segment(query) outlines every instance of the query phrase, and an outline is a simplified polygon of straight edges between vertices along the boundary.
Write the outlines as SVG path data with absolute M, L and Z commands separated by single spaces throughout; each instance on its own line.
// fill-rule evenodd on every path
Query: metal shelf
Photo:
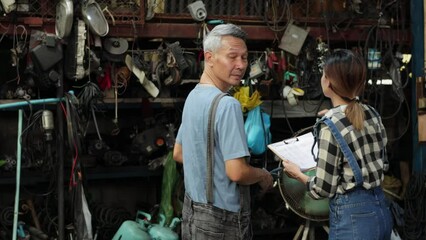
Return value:
M 112 179 L 135 178 L 143 178 L 158 177 L 162 175 L 162 168 L 154 170 L 149 170 L 148 166 L 131 166 L 109 167 L 97 166 L 99 167 L 85 168 L 86 176 L 86 180 L 99 180 Z M 50 180 L 48 176 L 40 171 L 34 170 L 23 169 L 21 173 L 21 185 L 35 185 L 41 183 L 48 183 Z M 0 174 L 0 185 L 7 185 L 16 184 L 16 179 L 15 172 L 4 172 Z

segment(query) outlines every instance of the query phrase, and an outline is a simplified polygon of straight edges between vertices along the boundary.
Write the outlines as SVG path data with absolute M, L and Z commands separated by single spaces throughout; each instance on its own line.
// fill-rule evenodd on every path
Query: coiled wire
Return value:
M 421 174 L 413 174 L 410 179 L 409 183 L 407 184 L 407 188 L 406 193 L 404 199 L 404 216 L 405 224 L 403 229 L 404 235 L 404 239 L 411 240 L 426 239 L 426 176 Z

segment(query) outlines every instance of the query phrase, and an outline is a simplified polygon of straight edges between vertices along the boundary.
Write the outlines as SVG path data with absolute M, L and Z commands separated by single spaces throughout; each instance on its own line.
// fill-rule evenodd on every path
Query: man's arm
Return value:
M 273 179 L 271 174 L 266 170 L 259 168 L 253 167 L 246 163 L 246 160 L 243 158 L 238 158 L 236 159 L 232 159 L 225 162 L 226 173 L 230 180 L 242 185 L 249 185 L 253 184 L 258 183 L 262 189 L 265 191 L 273 187 Z
M 177 162 L 183 164 L 182 147 L 182 145 L 178 143 L 175 143 L 173 153 L 173 159 Z

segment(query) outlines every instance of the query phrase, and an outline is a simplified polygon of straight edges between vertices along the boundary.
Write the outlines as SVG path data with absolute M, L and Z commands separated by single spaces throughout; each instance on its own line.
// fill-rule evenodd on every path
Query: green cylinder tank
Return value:
M 144 225 L 140 224 L 135 221 L 130 220 L 126 220 L 128 221 L 123 222 L 119 229 L 114 236 L 112 240 L 151 240 L 151 239 L 150 235 L 146 232 Z

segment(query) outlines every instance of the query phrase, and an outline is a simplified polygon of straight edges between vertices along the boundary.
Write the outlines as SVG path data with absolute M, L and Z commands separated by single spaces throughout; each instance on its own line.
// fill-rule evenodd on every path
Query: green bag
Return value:
M 166 217 L 165 224 L 169 225 L 172 220 L 174 216 L 174 212 L 175 210 L 173 206 L 173 200 L 172 198 L 174 191 L 176 183 L 178 182 L 179 174 L 176 167 L 176 163 L 173 158 L 173 151 L 170 151 L 167 156 L 164 166 L 162 182 L 162 190 L 160 206 L 160 212 Z M 180 212 L 177 208 L 176 210 Z

